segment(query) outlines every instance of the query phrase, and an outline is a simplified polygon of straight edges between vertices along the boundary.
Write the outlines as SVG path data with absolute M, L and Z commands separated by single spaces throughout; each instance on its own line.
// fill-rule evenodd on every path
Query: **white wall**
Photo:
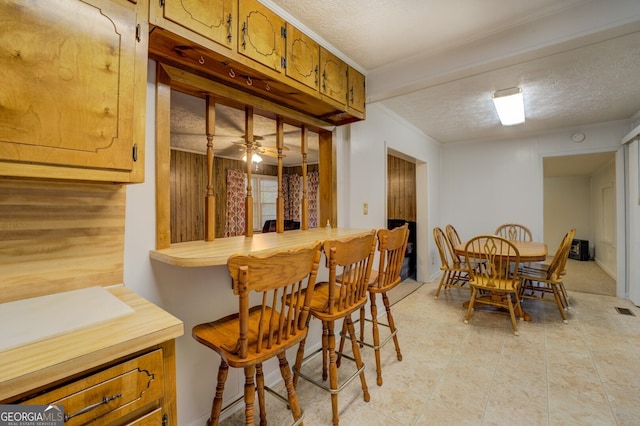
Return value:
M 591 247 L 591 254 L 600 267 L 613 278 L 616 279 L 617 257 L 617 241 L 616 228 L 617 224 L 616 215 L 616 184 L 615 161 L 612 160 L 595 172 L 591 178 L 592 203 L 593 233 L 590 241 Z
M 416 164 L 417 216 L 416 224 L 417 242 L 417 281 L 430 281 L 439 270 L 431 260 L 437 252 L 431 234 L 430 229 L 440 223 L 440 165 L 441 145 L 411 126 L 381 105 L 376 103 L 367 105 L 367 120 L 350 125 L 350 160 L 348 164 L 351 185 L 348 189 L 350 196 L 344 202 L 348 203 L 348 220 L 345 226 L 378 228 L 386 227 L 387 214 L 386 195 L 387 184 L 386 179 L 387 149 L 392 149 L 415 159 Z M 365 202 L 369 204 L 368 215 L 363 214 L 363 206 Z
M 543 198 L 544 206 L 544 236 L 543 240 L 547 245 L 550 254 L 554 254 L 566 232 L 572 228 L 576 228 L 576 238 L 587 240 L 593 245 L 592 232 L 592 218 L 591 176 L 566 176 L 564 177 L 556 177 L 544 178 Z
M 478 233 L 492 232 L 498 224 L 511 221 L 521 222 L 529 225 L 536 239 L 544 239 L 543 208 L 543 158 L 549 156 L 559 156 L 623 150 L 619 142 L 630 130 L 629 125 L 624 123 L 606 123 L 579 129 L 587 135 L 585 141 L 578 144 L 571 141 L 570 134 L 576 129 L 569 129 L 528 138 L 480 143 L 444 145 L 442 152 L 442 221 L 455 225 L 464 240 Z M 631 244 L 637 246 L 640 220 L 636 219 L 635 234 L 631 234 Z M 630 281 L 636 280 L 638 288 L 637 293 L 640 301 L 640 278 L 635 270 L 631 272 Z M 623 283 L 618 284 L 618 296 L 626 297 Z M 637 170 L 635 177 L 630 177 L 631 185 L 637 185 Z M 636 247 L 636 252 L 629 252 L 637 259 L 640 252 Z M 638 215 L 636 206 L 631 206 L 632 214 Z M 618 209 L 624 209 L 624 205 L 619 202 Z M 631 261 L 630 267 L 637 269 Z
M 640 267 L 638 267 L 638 259 L 640 259 L 640 142 L 637 140 L 628 144 L 628 149 L 627 178 L 628 176 L 627 197 L 629 201 L 628 207 L 627 250 L 626 260 L 629 288 L 629 299 L 640 307 Z

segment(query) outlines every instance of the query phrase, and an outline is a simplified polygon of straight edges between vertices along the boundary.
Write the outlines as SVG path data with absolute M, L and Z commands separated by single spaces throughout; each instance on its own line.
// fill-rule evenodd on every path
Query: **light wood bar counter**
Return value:
M 372 229 L 334 228 L 330 229 L 320 228 L 305 230 L 292 230 L 282 233 L 270 232 L 272 233 L 255 234 L 251 237 L 240 236 L 225 238 L 219 238 L 213 241 L 207 242 L 203 240 L 173 244 L 170 248 L 150 251 L 150 257 L 158 261 L 177 266 L 186 267 L 201 267 L 221 265 L 226 265 L 228 257 L 233 254 L 265 254 L 276 251 L 293 249 L 308 246 L 317 241 L 323 241 L 333 239 L 341 239 L 369 233 Z

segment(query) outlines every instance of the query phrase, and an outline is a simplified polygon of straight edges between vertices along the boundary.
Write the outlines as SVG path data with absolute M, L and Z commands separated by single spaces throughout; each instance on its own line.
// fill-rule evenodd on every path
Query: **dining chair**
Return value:
M 520 224 L 510 223 L 499 225 L 494 234 L 500 236 L 509 240 L 522 241 L 533 241 L 532 232 L 525 226 Z
M 463 243 L 455 227 L 451 224 L 447 224 L 445 228 L 445 233 L 452 247 L 460 245 Z M 464 260 L 463 258 L 454 252 L 455 257 L 454 262 L 456 258 L 458 262 L 463 262 Z
M 472 292 L 465 318 L 463 323 L 468 323 L 472 312 L 477 304 L 487 305 L 503 309 L 508 309 L 510 316 L 514 334 L 519 335 L 515 318 L 515 311 L 519 313 L 521 321 L 523 319 L 519 296 L 520 278 L 518 274 L 520 263 L 520 255 L 518 250 L 511 241 L 496 235 L 482 235 L 471 238 L 465 245 L 465 260 L 470 264 L 478 260 L 482 262 L 480 268 L 469 268 L 469 282 Z M 479 292 L 483 293 L 482 297 L 478 297 Z
M 367 290 L 369 294 L 370 318 L 366 318 L 365 306 L 360 307 L 360 318 L 356 322 L 360 322 L 360 337 L 357 343 L 374 349 L 376 362 L 377 386 L 383 385 L 380 349 L 393 338 L 397 360 L 401 362 L 402 356 L 397 336 L 397 330 L 389 302 L 388 292 L 394 288 L 402 281 L 401 272 L 409 237 L 408 223 L 405 224 L 392 230 L 382 229 L 377 230 L 377 249 L 379 256 L 378 270 L 372 270 Z M 386 313 L 387 322 L 383 323 L 378 320 L 377 306 L 376 299 L 380 293 Z M 372 335 L 373 343 L 367 342 L 364 336 L 364 327 L 366 321 L 372 324 Z M 379 326 L 383 326 L 389 329 L 390 333 L 381 343 L 380 338 Z M 340 352 L 343 351 L 344 337 L 340 341 Z M 343 325 L 343 337 L 346 330 Z
M 563 272 L 565 268 L 573 238 L 576 231 L 574 227 L 566 233 L 563 238 L 551 261 L 548 265 L 541 265 L 533 264 L 521 268 L 520 274 L 522 281 L 520 292 L 520 299 L 530 299 L 539 300 L 556 303 L 564 323 L 568 322 L 564 310 L 569 308 L 568 298 L 562 278 Z M 554 299 L 545 298 L 545 294 L 552 294 Z
M 440 258 L 440 269 L 442 272 L 440 281 L 434 297 L 436 300 L 439 296 L 441 289 L 456 288 L 462 288 L 469 280 L 469 276 L 468 272 L 469 268 L 466 261 L 461 261 L 455 253 L 450 241 L 444 231 L 439 227 L 434 227 L 433 231 L 433 235 Z
M 310 247 L 278 252 L 263 256 L 251 255 L 232 255 L 226 262 L 231 275 L 234 293 L 238 298 L 238 312 L 211 322 L 196 325 L 191 331 L 195 340 L 217 352 L 221 359 L 218 371 L 216 391 L 207 425 L 217 425 L 222 414 L 236 404 L 241 398 L 222 408 L 224 388 L 228 373 L 229 366 L 244 369 L 245 377 L 244 395 L 246 424 L 254 425 L 254 412 L 255 394 L 257 390 L 260 416 L 260 424 L 266 424 L 265 390 L 276 396 L 278 400 L 286 402 L 294 419 L 294 424 L 300 424 L 304 416 L 296 394 L 289 365 L 286 356 L 286 350 L 304 340 L 307 336 L 310 304 L 313 296 L 317 272 L 321 256 L 321 246 L 319 242 Z M 286 398 L 264 384 L 262 362 L 278 357 L 280 370 L 287 393 Z M 250 302 L 263 301 L 250 308 Z
M 338 394 L 354 379 L 359 375 L 365 403 L 369 401 L 370 397 L 366 382 L 363 363 L 352 319 L 352 313 L 362 308 L 367 303 L 367 288 L 370 278 L 376 245 L 376 231 L 372 230 L 366 235 L 357 236 L 342 240 L 327 240 L 322 244 L 329 272 L 328 281 L 316 284 L 310 306 L 310 315 L 307 320 L 307 326 L 310 319 L 314 317 L 322 321 L 322 331 L 321 348 L 308 356 L 304 354 L 306 338 L 300 342 L 294 367 L 294 386 L 298 384 L 298 379 L 302 378 L 330 393 L 332 405 L 332 421 L 335 426 L 339 423 Z M 347 337 L 351 340 L 353 356 L 337 353 L 335 341 L 335 323 L 340 320 L 344 320 Z M 339 384 L 337 359 L 338 355 L 355 363 L 355 371 Z M 317 374 L 301 370 L 313 356 L 322 353 L 322 380 L 317 380 Z M 328 376 L 329 385 L 325 384 Z

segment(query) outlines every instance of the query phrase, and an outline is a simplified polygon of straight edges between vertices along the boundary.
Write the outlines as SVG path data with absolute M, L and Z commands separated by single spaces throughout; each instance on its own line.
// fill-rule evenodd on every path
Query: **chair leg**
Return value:
M 505 294 L 504 296 L 506 299 L 507 305 L 509 310 L 510 316 L 511 321 L 514 333 L 514 335 L 518 336 L 519 334 L 517 327 L 515 316 L 514 307 L 511 298 L 511 294 Z M 516 297 L 517 299 L 517 294 Z
M 338 398 L 338 394 L 334 391 L 338 389 L 338 374 L 336 362 L 334 325 L 334 321 L 328 321 L 323 323 L 323 346 L 328 350 L 322 352 L 324 357 L 325 352 L 328 352 L 329 364 L 329 383 L 331 391 L 332 412 L 332 420 L 334 425 L 339 425 Z M 323 380 L 326 380 L 326 372 L 325 365 L 323 365 Z
M 264 387 L 264 376 L 263 371 L 262 364 L 256 364 L 256 387 L 258 396 L 258 400 L 260 419 L 260 425 L 267 425 L 266 412 L 265 402 Z
M 363 392 L 363 398 L 365 402 L 370 402 L 370 397 L 367 386 L 365 377 L 365 373 L 363 368 L 364 364 L 362 360 L 361 355 L 359 344 L 356 339 L 355 328 L 349 315 L 345 318 L 351 339 L 352 343 L 353 353 L 357 368 L 362 370 L 359 375 Z
M 376 365 L 377 381 L 377 385 L 381 386 L 383 382 L 381 371 L 380 342 L 378 323 L 377 316 L 376 293 L 370 293 L 370 307 L 372 327 L 373 341 L 373 345 L 375 356 Z
M 304 358 L 304 352 L 306 341 L 306 336 L 300 343 L 297 351 L 295 364 L 294 365 L 294 371 L 300 371 L 301 369 Z M 296 373 L 295 373 L 293 379 L 293 385 L 296 389 L 299 377 Z M 308 315 L 305 327 L 306 327 L 307 331 L 309 326 L 311 315 Z
M 444 285 L 445 281 L 447 281 L 449 278 L 449 271 L 443 271 L 440 282 L 435 295 L 433 299 L 437 299 L 441 290 Z
M 302 416 L 302 412 L 296 392 L 294 387 L 288 362 L 287 363 L 286 353 L 283 352 L 278 355 L 280 371 L 283 378 L 288 398 L 289 406 L 291 410 L 294 420 L 298 420 Z
M 560 312 L 563 322 L 564 323 L 568 323 L 564 310 L 561 298 L 560 291 L 557 285 L 553 284 L 551 284 L 551 285 L 556 303 Z
M 343 323 L 342 330 L 340 334 L 341 335 L 340 340 L 339 349 L 337 353 L 337 359 L 336 363 L 338 367 L 340 367 L 341 361 L 341 356 L 344 350 L 345 338 L 347 331 L 346 323 L 344 321 Z
M 389 299 L 386 292 L 382 294 L 383 301 L 386 311 L 387 315 L 387 319 L 390 329 L 391 333 L 392 333 L 398 361 L 402 361 L 402 356 L 397 335 L 397 331 L 391 310 L 390 305 Z
M 470 299 L 466 314 L 464 321 L 465 324 L 467 324 L 474 306 L 475 301 L 477 294 L 477 289 L 476 287 L 472 287 L 471 299 Z
M 323 321 L 322 328 L 323 328 L 322 337 L 322 370 L 322 380 L 325 381 L 328 379 L 327 368 L 330 362 L 330 352 L 329 348 L 330 340 L 329 333 L 331 333 L 333 340 L 333 344 L 334 358 L 335 356 L 335 337 L 333 327 L 333 322 L 331 322 L 331 329 L 329 332 L 329 324 Z M 333 362 L 336 362 L 335 358 Z
M 223 402 L 223 397 L 224 387 L 228 374 L 229 365 L 222 359 L 218 370 L 216 391 L 214 399 L 212 403 L 212 407 L 210 417 L 208 422 L 208 426 L 217 426 L 218 424 Z
M 254 414 L 255 392 L 255 382 L 254 384 L 255 370 L 256 370 L 255 366 L 244 367 L 245 377 L 244 395 L 245 407 L 245 425 L 254 425 Z

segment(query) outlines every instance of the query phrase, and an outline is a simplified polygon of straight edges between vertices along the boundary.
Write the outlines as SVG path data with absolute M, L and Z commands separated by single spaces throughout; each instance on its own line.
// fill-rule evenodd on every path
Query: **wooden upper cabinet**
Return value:
M 237 49 L 239 53 L 256 61 L 274 70 L 278 71 L 282 71 L 282 62 L 284 57 L 285 43 L 284 33 L 285 31 L 285 20 L 255 0 L 239 0 L 238 45 Z
M 347 92 L 348 88 L 347 73 L 347 64 L 339 58 L 327 50 L 321 47 L 320 52 L 320 93 L 327 96 L 336 101 L 346 106 L 347 102 Z
M 132 182 L 139 178 L 132 177 L 138 142 L 144 150 L 144 112 L 146 85 L 147 28 L 144 22 L 140 26 L 136 8 L 148 5 L 147 0 L 137 0 L 138 6 L 126 0 L 67 0 L 32 2 L 17 0 L 1 0 L 0 5 L 0 101 L 0 152 L 0 175 L 10 175 Z M 99 173 L 88 173 L 87 168 Z
M 319 85 L 319 71 L 320 49 L 319 44 L 303 33 L 291 24 L 287 23 L 286 32 L 286 75 L 301 83 L 318 91 Z
M 366 91 L 365 82 L 365 76 L 350 66 L 348 69 L 348 84 L 349 88 L 348 97 L 348 105 L 352 108 L 363 113 L 365 112 Z
M 164 0 L 163 13 L 164 18 L 178 24 L 199 34 L 223 46 L 230 48 L 235 48 L 234 39 L 237 33 L 237 0 Z

